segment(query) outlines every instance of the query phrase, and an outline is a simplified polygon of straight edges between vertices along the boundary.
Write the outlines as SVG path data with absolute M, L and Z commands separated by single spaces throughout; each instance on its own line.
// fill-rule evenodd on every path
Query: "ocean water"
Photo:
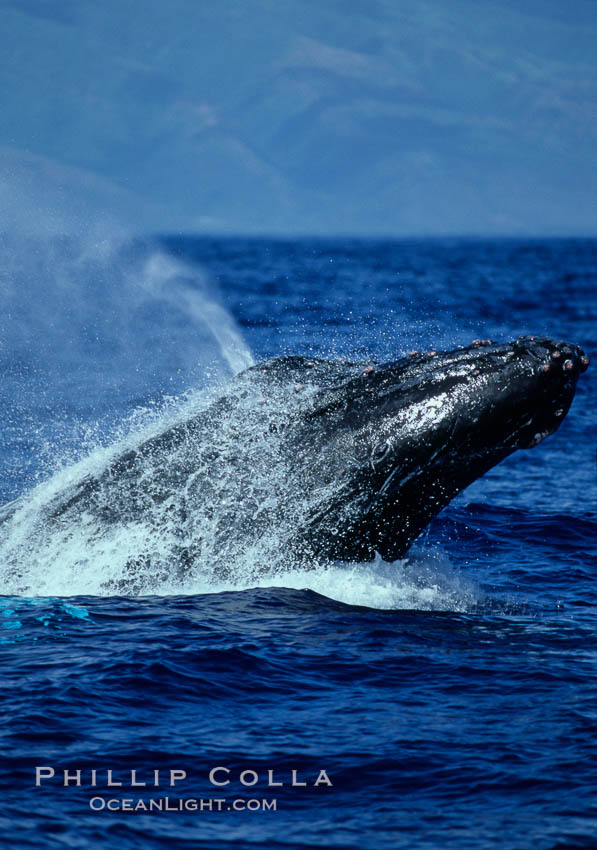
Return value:
M 21 499 L 10 533 L 0 541 L 1 780 L 0 843 L 5 847 L 235 848 L 546 848 L 597 848 L 597 505 L 595 365 L 581 377 L 573 406 L 558 432 L 532 451 L 519 451 L 465 491 L 430 526 L 403 561 L 307 567 L 291 564 L 275 526 L 268 532 L 268 568 L 241 544 L 227 556 L 227 570 L 212 571 L 218 552 L 198 558 L 183 578 L 176 574 L 170 528 L 113 524 L 108 539 L 64 521 L 59 528 L 44 525 L 43 506 L 137 441 L 201 411 L 247 365 L 281 354 L 387 361 L 419 348 L 449 348 L 483 337 L 507 341 L 525 332 L 578 342 L 591 357 L 597 353 L 597 242 L 589 240 L 291 240 L 182 238 L 101 241 L 4 234 L 0 288 L 0 396 L 4 417 L 0 448 L 2 502 Z M 292 514 L 294 497 L 256 455 L 250 475 Z M 144 569 L 135 584 L 123 580 L 130 557 L 142 552 L 149 535 L 159 570 Z M 243 436 L 236 427 L 223 429 L 220 442 L 232 450 Z

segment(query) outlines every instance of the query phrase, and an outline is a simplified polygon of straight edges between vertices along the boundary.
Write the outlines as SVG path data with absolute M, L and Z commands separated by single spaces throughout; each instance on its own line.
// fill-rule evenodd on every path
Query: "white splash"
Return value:
M 284 385 L 236 386 L 233 408 L 216 407 L 225 381 L 253 364 L 253 358 L 232 317 L 213 294 L 201 271 L 152 248 L 128 255 L 121 244 L 104 240 L 94 245 L 72 242 L 46 245 L 47 252 L 23 270 L 4 269 L 6 286 L 0 299 L 5 314 L 21 315 L 21 324 L 11 324 L 3 339 L 6 347 L 17 346 L 23 328 L 32 352 L 39 337 L 45 345 L 36 353 L 55 357 L 48 374 L 59 375 L 78 365 L 88 393 L 110 391 L 109 374 L 115 381 L 129 379 L 136 369 L 149 369 L 131 388 L 142 387 L 146 377 L 169 369 L 168 352 L 175 354 L 177 367 L 196 387 L 201 374 L 200 388 L 137 409 L 113 431 L 110 445 L 87 422 L 84 458 L 71 442 L 58 448 L 54 473 L 0 513 L 0 578 L 3 594 L 30 596 L 193 594 L 271 586 L 313 590 L 334 600 L 377 608 L 464 610 L 475 601 L 475 590 L 433 552 L 388 565 L 378 557 L 373 563 L 317 565 L 293 562 L 286 545 L 300 523 L 329 496 L 324 487 L 310 492 L 297 470 L 310 459 L 284 455 L 269 425 L 287 423 L 315 387 L 302 386 L 300 393 Z M 200 417 L 214 401 L 200 431 L 187 435 L 180 445 L 142 455 L 139 448 L 167 430 Z M 139 455 L 128 483 L 110 478 L 111 464 L 128 452 Z M 89 480 L 102 480 L 99 502 L 78 497 Z M 161 499 L 162 480 L 170 475 L 179 483 Z M 171 341 L 170 336 L 184 319 L 184 333 Z M 137 322 L 145 322 L 144 333 L 136 334 Z M 72 398 L 72 385 L 67 385 L 65 397 Z M 207 506 L 204 512 L 194 510 L 196 503 Z M 38 303 L 40 284 L 45 301 Z
M 477 586 L 454 568 L 442 551 L 435 549 L 428 549 L 392 563 L 383 561 L 379 556 L 371 563 L 316 565 L 312 569 L 288 567 L 271 573 L 265 573 L 256 580 L 250 564 L 239 564 L 236 578 L 225 582 L 208 583 L 203 581 L 194 581 L 185 586 L 164 582 L 160 592 L 164 595 L 215 593 L 237 591 L 255 587 L 274 587 L 313 591 L 329 598 L 349 605 L 386 610 L 428 610 L 466 612 L 480 602 L 482 596 Z

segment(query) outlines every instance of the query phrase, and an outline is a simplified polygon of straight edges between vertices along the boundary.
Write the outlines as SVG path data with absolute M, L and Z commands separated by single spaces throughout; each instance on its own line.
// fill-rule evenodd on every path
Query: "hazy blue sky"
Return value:
M 276 0 L 3 0 L 0 9 L 0 186 L 4 215 L 18 218 L 24 207 L 65 209 L 82 216 L 86 208 L 126 217 L 139 229 L 161 231 L 425 234 L 479 233 L 548 234 L 597 232 L 597 0 Z

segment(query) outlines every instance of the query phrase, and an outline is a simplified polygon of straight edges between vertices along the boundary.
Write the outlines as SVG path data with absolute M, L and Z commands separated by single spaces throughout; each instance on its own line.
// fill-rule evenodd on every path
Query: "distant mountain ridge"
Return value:
M 217 3 L 213 0 L 129 3 L 85 0 L 15 0 L 0 11 L 1 55 L 0 173 L 37 180 L 41 194 L 52 196 L 54 186 L 96 208 L 109 207 L 140 225 L 162 231 L 447 234 L 459 233 L 550 234 L 592 233 L 597 229 L 597 3 L 578 0 L 564 11 L 555 0 L 475 3 L 470 0 L 416 2 L 280 0 Z

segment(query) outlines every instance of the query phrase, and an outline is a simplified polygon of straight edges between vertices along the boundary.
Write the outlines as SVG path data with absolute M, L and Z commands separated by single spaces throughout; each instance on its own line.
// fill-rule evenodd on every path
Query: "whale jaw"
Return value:
M 453 351 L 412 355 L 395 363 L 368 368 L 331 394 L 325 390 L 308 419 L 324 426 L 328 436 L 328 448 L 343 477 L 330 500 L 311 513 L 305 535 L 308 552 L 331 559 L 359 561 L 373 559 L 377 553 L 390 562 L 402 556 L 429 523 L 458 493 L 516 450 L 535 447 L 560 426 L 572 402 L 579 374 L 588 367 L 588 359 L 578 346 L 539 337 L 524 337 L 505 345 L 483 340 Z

